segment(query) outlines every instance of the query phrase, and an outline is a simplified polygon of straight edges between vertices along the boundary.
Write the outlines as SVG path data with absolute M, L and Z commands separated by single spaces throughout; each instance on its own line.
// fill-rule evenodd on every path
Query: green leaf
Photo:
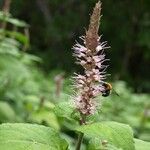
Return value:
M 33 119 L 31 120 L 41 124 L 43 122 L 48 125 L 52 127 L 57 130 L 60 130 L 60 127 L 56 116 L 52 111 L 48 110 L 47 110 L 41 109 L 43 110 L 40 110 L 36 112 L 33 113 L 30 118 Z
M 117 148 L 113 145 L 107 143 L 107 141 L 100 140 L 99 138 L 93 138 L 89 141 L 88 150 L 123 150 L 119 148 L 120 149 Z
M 132 129 L 127 125 L 115 122 L 111 122 L 111 121 L 109 122 L 105 122 L 95 123 L 87 125 L 79 126 L 81 127 L 76 128 L 76 132 L 77 131 L 84 133 L 85 135 L 86 136 L 90 138 L 98 138 L 103 141 L 104 140 L 108 142 L 108 144 L 114 145 L 114 146 L 118 148 L 122 148 L 124 150 L 132 150 L 136 149 L 134 147 L 133 136 Z
M 147 120 L 147 122 L 145 122 L 145 129 L 148 129 L 146 130 L 142 130 L 142 134 L 141 132 L 138 138 L 143 140 L 146 141 L 150 141 L 150 121 Z M 147 123 L 147 124 L 146 125 L 146 123 Z M 143 127 L 142 126 L 142 128 L 143 128 Z
M 135 143 L 135 149 L 138 150 L 150 150 L 150 142 L 143 141 L 138 139 L 134 139 Z
M 16 115 L 13 109 L 9 104 L 9 103 L 1 101 L 0 102 L 0 121 L 5 122 L 9 120 L 10 121 L 12 121 L 16 120 Z
M 7 14 L 2 11 L 0 11 L 0 21 L 4 21 L 12 24 L 18 27 L 29 27 L 29 25 L 23 21 L 19 20 L 15 18 L 12 18 L 10 13 L 9 15 L 7 12 Z
M 19 42 L 14 39 L 8 38 L 4 38 L 4 40 L 1 36 L 0 38 L 1 42 L 0 43 L 0 54 L 10 54 L 15 56 L 19 56 L 19 46 L 20 46 Z
M 17 20 L 19 19 L 11 18 L 7 18 L 4 20 L 16 26 L 21 27 L 28 27 L 29 25 L 23 21 Z
M 54 107 L 54 112 L 55 112 L 57 116 L 64 118 L 68 118 L 66 119 L 71 120 L 71 116 L 73 112 L 74 108 L 71 103 L 67 102 L 62 102 L 58 104 L 57 104 L 55 108 Z
M 7 30 L 3 31 L 5 34 L 11 37 L 13 37 L 19 41 L 24 44 L 29 44 L 28 37 L 21 33 L 22 32 L 10 31 Z
M 66 150 L 68 146 L 67 142 L 63 139 L 61 139 L 57 132 L 51 128 L 40 125 L 32 124 L 14 123 L 16 124 L 5 123 L 7 124 L 4 124 L 0 125 L 0 149 L 3 150 L 44 150 L 51 150 L 49 149 L 56 150 Z

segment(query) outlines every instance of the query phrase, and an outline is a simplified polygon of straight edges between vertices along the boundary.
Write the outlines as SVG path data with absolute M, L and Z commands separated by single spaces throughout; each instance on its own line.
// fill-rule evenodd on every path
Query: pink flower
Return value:
M 74 56 L 77 58 L 77 63 L 83 66 L 84 68 L 84 75 L 77 75 L 76 73 L 75 80 L 75 86 L 77 90 L 77 92 L 74 98 L 74 100 L 76 107 L 79 111 L 81 114 L 88 115 L 94 114 L 97 106 L 95 98 L 102 93 L 100 92 L 104 90 L 102 86 L 100 86 L 100 83 L 106 78 L 106 74 L 105 70 L 107 66 L 106 67 L 103 63 L 106 61 L 105 56 L 104 52 L 98 53 L 109 47 L 105 47 L 106 43 L 107 42 L 103 42 L 101 45 L 100 40 L 94 52 L 94 53 L 84 45 L 86 42 L 84 38 L 83 45 L 82 45 L 78 43 L 72 48 L 75 50 Z
M 96 99 L 95 99 L 104 89 L 105 88 L 101 86 L 101 84 L 106 77 L 106 70 L 107 66 L 103 63 L 109 59 L 105 59 L 105 57 L 104 50 L 108 48 L 107 43 L 108 42 L 100 42 L 100 37 L 98 36 L 99 20 L 100 16 L 101 4 L 98 2 L 95 7 L 93 13 L 91 17 L 90 23 L 88 31 L 86 31 L 86 35 L 79 38 L 82 40 L 82 44 L 77 43 L 73 46 L 74 54 L 72 54 L 76 57 L 77 61 L 77 64 L 80 64 L 84 69 L 84 75 L 75 74 L 74 78 L 75 80 L 76 95 L 74 97 L 74 102 L 77 109 L 80 113 L 87 116 L 95 113 L 97 106 Z

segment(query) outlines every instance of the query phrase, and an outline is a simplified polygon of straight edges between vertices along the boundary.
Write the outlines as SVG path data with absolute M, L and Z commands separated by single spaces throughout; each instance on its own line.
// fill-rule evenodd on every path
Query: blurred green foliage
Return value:
M 61 70 L 65 72 L 75 70 L 74 66 L 74 62 L 71 56 L 72 52 L 69 50 L 76 36 L 73 34 L 82 35 L 85 31 L 78 29 L 87 25 L 88 12 L 95 2 L 90 0 L 86 1 L 65 1 L 60 6 L 60 1 L 47 1 L 50 11 L 50 19 L 47 23 L 42 16 L 43 15 L 39 8 L 39 4 L 35 5 L 35 1 L 31 0 L 26 2 L 14 0 L 11 8 L 14 15 L 24 19 L 30 24 L 31 40 L 30 46 L 32 55 L 26 52 L 29 45 L 29 36 L 23 31 L 28 30 L 29 25 L 24 22 L 12 17 L 10 14 L 5 14 L 1 10 L 0 15 L 0 21 L 8 24 L 8 28 L 0 28 L 0 123 L 9 122 L 26 122 L 42 124 L 49 126 L 59 131 L 64 138 L 70 143 L 70 148 L 74 149 L 76 134 L 71 130 L 77 126 L 77 120 L 79 120 L 79 114 L 74 113 L 74 109 L 72 103 L 72 98 L 73 92 L 70 79 L 64 75 L 64 80 L 60 89 L 60 95 L 56 95 L 57 85 L 55 79 L 57 74 L 63 74 Z M 113 1 L 103 1 L 103 14 L 105 14 L 101 28 L 105 36 L 103 38 L 108 40 L 114 51 L 107 54 L 112 58 L 111 71 L 114 77 L 127 79 L 135 84 L 136 89 L 145 91 L 150 88 L 148 79 L 149 75 L 148 69 L 149 65 L 149 50 L 150 46 L 148 41 L 149 35 L 149 14 L 146 6 L 149 2 L 122 1 L 112 5 Z M 150 141 L 150 102 L 149 104 L 150 94 L 135 93 L 133 88 L 123 81 L 118 80 L 113 82 L 113 89 L 121 96 L 117 96 L 114 91 L 108 98 L 99 97 L 97 102 L 102 103 L 97 113 L 93 116 L 89 116 L 88 120 L 94 122 L 105 120 L 110 120 L 128 124 L 133 128 L 135 137 L 145 140 Z M 85 139 L 83 146 L 84 149 L 88 143 Z M 127 55 L 128 63 L 124 64 L 126 60 L 123 56 Z M 139 30 L 132 29 L 137 25 Z M 40 67 L 44 66 L 46 73 Z M 131 6 L 127 9 L 124 5 Z M 82 23 L 80 20 L 79 15 L 82 19 Z M 53 71 L 49 69 L 54 69 Z
M 37 68 L 35 64 L 41 62 L 41 60 L 39 57 L 29 54 L 28 54 L 21 50 L 26 45 L 27 39 L 26 35 L 23 33 L 11 30 L 1 29 L 0 32 L 0 109 L 0 122 L 23 122 L 28 121 L 26 122 L 34 121 L 42 124 L 42 115 L 46 118 L 51 118 L 52 122 L 46 122 L 49 123 L 53 126 L 59 129 L 59 126 L 57 122 L 57 119 L 54 113 L 50 113 L 51 109 L 55 106 L 48 99 L 53 92 L 49 88 L 51 84 L 47 77 Z M 8 16 L 6 22 L 11 24 L 13 26 L 18 26 L 24 28 L 28 25 L 24 24 L 21 23 L 23 22 Z M 10 22 L 9 19 L 13 20 L 17 20 L 17 24 L 14 22 Z M 45 105 L 45 110 L 41 109 L 42 105 Z M 1 11 L 2 16 L 3 15 Z

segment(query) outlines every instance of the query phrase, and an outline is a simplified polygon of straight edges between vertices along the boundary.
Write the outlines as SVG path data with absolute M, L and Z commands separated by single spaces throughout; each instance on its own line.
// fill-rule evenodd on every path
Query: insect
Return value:
M 110 83 L 106 82 L 102 82 L 101 84 L 104 88 L 103 92 L 102 90 L 101 93 L 102 91 L 102 96 L 105 97 L 109 96 L 109 94 L 110 96 L 112 89 L 114 93 L 118 96 L 120 95 L 115 91 Z

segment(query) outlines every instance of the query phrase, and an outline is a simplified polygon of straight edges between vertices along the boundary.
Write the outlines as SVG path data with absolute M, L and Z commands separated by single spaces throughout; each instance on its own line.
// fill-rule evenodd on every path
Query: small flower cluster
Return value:
M 75 81 L 74 85 L 77 90 L 77 92 L 74 98 L 74 100 L 76 107 L 80 113 L 87 116 L 87 115 L 94 114 L 96 110 L 97 105 L 95 100 L 96 96 L 97 96 L 104 90 L 100 83 L 106 78 L 106 70 L 107 66 L 102 63 L 106 61 L 104 51 L 104 49 L 109 48 L 106 46 L 107 42 L 100 42 L 100 38 L 95 30 L 97 30 L 99 25 L 97 22 L 99 21 L 99 16 L 101 15 L 97 15 L 97 14 L 100 9 L 100 4 L 97 4 L 96 7 L 93 12 L 94 15 L 91 16 L 91 22 L 89 28 L 90 29 L 86 32 L 86 36 L 84 36 L 80 37 L 83 42 L 83 44 L 76 43 L 73 48 L 74 50 L 74 55 L 77 59 L 77 63 L 81 65 L 84 69 L 84 75 L 77 74 L 73 77 Z M 91 26 L 92 22 L 93 24 L 96 23 L 95 27 Z M 97 20 L 93 23 L 94 18 L 94 16 Z
M 100 43 L 98 38 L 98 44 L 94 52 L 94 53 L 89 49 L 88 49 L 84 46 L 77 43 L 73 48 L 75 52 L 74 51 L 74 55 L 77 59 L 77 63 L 83 66 L 85 70 L 85 75 L 81 75 L 75 74 L 75 78 L 74 76 L 75 82 L 75 88 L 79 91 L 75 98 L 75 103 L 78 110 L 83 114 L 87 115 L 94 114 L 94 113 L 96 109 L 96 103 L 94 99 L 95 97 L 101 93 L 102 90 L 103 92 L 103 87 L 99 84 L 98 83 L 102 82 L 106 77 L 106 73 L 105 71 L 107 66 L 103 65 L 103 62 L 106 61 L 105 56 L 105 55 L 103 52 L 104 49 L 109 48 L 104 46 L 106 46 L 106 42 Z M 81 37 L 84 42 L 85 44 L 85 38 Z

